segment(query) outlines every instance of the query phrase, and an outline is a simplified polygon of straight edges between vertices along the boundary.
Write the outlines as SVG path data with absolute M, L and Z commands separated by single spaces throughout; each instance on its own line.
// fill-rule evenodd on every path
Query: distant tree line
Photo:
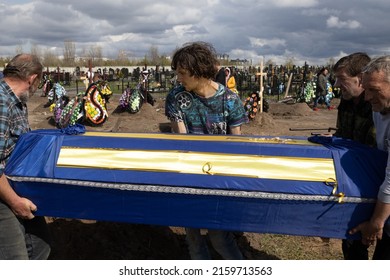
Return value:
M 150 48 L 143 58 L 133 58 L 130 53 L 125 50 L 119 50 L 116 59 L 104 59 L 102 46 L 96 45 L 86 48 L 81 49 L 81 55 L 77 56 L 76 53 L 76 44 L 70 40 L 65 40 L 63 49 L 61 54 L 53 52 L 52 50 L 48 48 L 43 50 L 38 45 L 32 44 L 30 51 L 24 50 L 22 46 L 16 46 L 15 55 L 20 53 L 27 52 L 34 54 L 41 58 L 44 65 L 48 67 L 72 67 L 81 66 L 88 67 L 90 62 L 92 63 L 91 67 L 100 66 L 126 66 L 149 65 L 158 65 L 165 66 L 170 65 L 171 60 L 169 55 L 164 55 L 160 54 L 157 46 L 151 46 Z M 14 56 L 8 57 L 0 57 L 0 65 L 3 66 Z
M 95 45 L 84 48 L 80 51 L 81 55 L 76 56 L 76 44 L 71 40 L 65 40 L 62 53 L 56 53 L 49 49 L 41 49 L 37 44 L 32 44 L 29 53 L 34 54 L 41 58 L 44 65 L 48 67 L 72 67 L 81 66 L 88 67 L 91 62 L 91 67 L 100 66 L 136 66 L 140 65 L 159 66 L 169 66 L 171 62 L 171 54 L 160 54 L 159 50 L 157 46 L 151 46 L 142 59 L 133 57 L 132 54 L 125 50 L 119 50 L 116 59 L 106 59 L 103 55 L 103 48 L 99 45 Z M 220 55 L 219 60 L 221 65 L 230 66 L 251 66 L 252 61 L 236 59 L 231 60 L 228 55 Z M 292 57 L 288 57 L 283 65 L 288 69 L 292 69 L 295 64 L 295 59 Z M 0 57 L 0 66 L 4 66 L 12 57 Z M 16 46 L 15 54 L 23 53 L 29 51 L 25 50 L 24 51 L 22 46 Z M 270 59 L 264 62 L 264 67 L 276 64 Z M 332 57 L 326 65 L 334 65 L 334 60 Z

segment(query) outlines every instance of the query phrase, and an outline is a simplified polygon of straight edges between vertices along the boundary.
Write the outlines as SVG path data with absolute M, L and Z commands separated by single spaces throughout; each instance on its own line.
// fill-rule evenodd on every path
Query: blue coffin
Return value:
M 32 200 L 38 207 L 37 215 L 46 216 L 134 223 L 230 230 L 235 231 L 330 237 L 335 238 L 359 238 L 347 234 L 347 230 L 369 218 L 373 210 L 378 189 L 384 178 L 387 154 L 345 139 L 316 137 L 316 144 L 303 138 L 239 136 L 158 134 L 112 133 L 89 132 L 78 135 L 67 135 L 58 130 L 35 130 L 22 136 L 7 164 L 5 172 L 17 193 Z

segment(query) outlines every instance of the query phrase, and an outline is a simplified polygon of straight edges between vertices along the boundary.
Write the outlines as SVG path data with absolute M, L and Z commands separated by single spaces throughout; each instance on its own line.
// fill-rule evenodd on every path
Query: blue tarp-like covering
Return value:
M 342 238 L 358 238 L 347 234 L 348 229 L 369 218 L 373 210 L 379 186 L 384 181 L 387 153 L 345 139 L 316 137 L 310 142 L 303 138 L 240 136 L 153 134 L 87 133 L 79 135 L 67 135 L 58 130 L 34 130 L 22 136 L 7 164 L 5 172 L 17 193 L 31 199 L 38 207 L 37 215 L 173 226 L 179 226 L 254 232 Z

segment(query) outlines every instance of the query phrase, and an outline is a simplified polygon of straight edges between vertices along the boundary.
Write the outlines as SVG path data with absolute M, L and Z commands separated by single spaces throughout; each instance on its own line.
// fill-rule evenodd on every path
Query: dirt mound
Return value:
M 283 103 L 270 103 L 268 113 L 273 115 L 282 116 L 307 116 L 313 113 L 312 109 L 305 103 L 297 103 L 293 104 Z
M 242 134 L 249 135 L 258 135 L 260 130 L 261 131 L 265 128 L 270 129 L 275 127 L 275 122 L 274 124 L 273 116 L 265 112 L 261 113 L 258 113 L 254 119 L 249 121 L 250 122 L 242 126 Z
M 160 98 L 156 100 L 155 104 L 153 106 L 148 103 L 144 103 L 141 108 L 140 111 L 134 114 L 128 112 L 114 113 L 116 108 L 117 104 L 110 104 L 110 109 L 112 106 L 112 112 L 108 115 L 111 123 L 116 122 L 112 130 L 114 132 L 135 132 L 139 133 L 162 132 L 170 132 L 169 124 L 167 119 L 165 115 L 164 100 Z

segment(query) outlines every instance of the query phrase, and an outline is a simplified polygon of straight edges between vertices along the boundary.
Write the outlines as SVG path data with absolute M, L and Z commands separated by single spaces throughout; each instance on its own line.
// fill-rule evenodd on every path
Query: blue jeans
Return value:
M 208 230 L 208 235 L 212 245 L 216 251 L 220 254 L 223 259 L 230 260 L 242 260 L 243 256 L 238 247 L 232 233 L 227 231 L 215 230 Z M 186 238 L 188 245 L 190 255 L 192 260 L 210 260 L 211 258 L 207 245 L 205 237 L 201 235 L 200 229 L 194 228 L 186 228 Z
M 47 259 L 50 253 L 49 236 L 49 232 L 44 217 L 36 217 L 31 220 L 22 220 L 18 219 L 8 206 L 4 202 L 0 200 L 0 260 L 42 260 Z
M 319 95 L 315 97 L 313 107 L 316 108 L 319 102 L 322 102 L 326 104 L 327 108 L 331 107 L 330 106 L 330 101 L 328 96 Z

